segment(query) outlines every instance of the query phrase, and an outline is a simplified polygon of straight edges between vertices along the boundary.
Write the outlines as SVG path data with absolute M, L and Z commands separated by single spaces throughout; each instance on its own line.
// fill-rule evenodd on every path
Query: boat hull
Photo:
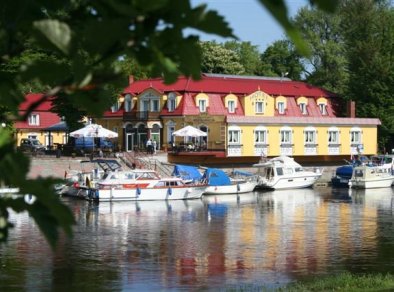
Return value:
M 87 198 L 91 200 L 102 201 L 144 201 L 167 200 L 182 200 L 197 199 L 201 198 L 207 186 L 188 186 L 189 187 L 153 188 L 145 188 L 123 189 L 91 189 L 89 190 Z
M 383 177 L 375 179 L 363 180 L 365 179 L 351 179 L 348 185 L 352 188 L 368 189 L 373 188 L 386 188 L 391 187 L 392 184 L 394 180 L 394 176 L 392 177 Z
M 207 187 L 204 193 L 204 195 L 208 195 L 227 194 L 236 194 L 252 192 L 255 188 L 257 184 L 258 183 L 252 182 L 246 181 L 246 182 L 231 184 L 232 185 L 216 186 L 211 186 Z
M 312 186 L 321 176 L 321 174 L 318 174 L 312 173 L 310 174 L 297 177 L 293 176 L 289 177 L 284 176 L 282 177 L 276 177 L 272 180 L 260 179 L 259 183 L 256 187 L 263 189 L 271 189 L 275 190 L 280 189 L 288 189 L 307 188 Z

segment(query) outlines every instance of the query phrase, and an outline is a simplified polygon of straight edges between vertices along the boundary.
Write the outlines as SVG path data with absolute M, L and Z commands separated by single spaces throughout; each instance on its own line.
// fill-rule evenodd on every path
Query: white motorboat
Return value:
M 296 162 L 295 162 L 293 158 L 285 156 L 281 156 L 270 159 L 266 162 L 253 165 L 257 170 L 259 177 L 257 188 L 268 189 L 290 189 L 311 187 L 321 176 L 324 170 L 316 167 L 313 172 L 304 170 L 302 166 Z
M 352 188 L 360 188 L 365 189 L 376 188 L 380 188 L 391 187 L 394 180 L 394 177 L 391 172 L 391 167 L 387 167 L 385 168 L 381 166 L 370 166 L 365 165 L 361 166 L 358 166 L 353 169 L 352 177 L 349 182 L 349 186 Z
M 97 181 L 95 188 L 89 188 L 88 195 L 88 199 L 100 201 L 116 201 L 129 200 L 138 201 L 161 200 L 177 200 L 196 199 L 200 198 L 208 185 L 200 183 L 192 184 L 194 183 L 187 184 L 180 178 L 175 177 L 161 178 L 155 170 L 141 169 L 135 169 L 124 171 L 111 171 L 105 174 L 101 180 Z
M 253 179 L 252 177 L 248 178 L 231 178 L 223 171 L 219 169 L 211 168 L 207 168 L 202 178 L 203 181 L 206 180 L 209 186 L 205 189 L 204 195 L 234 194 L 238 194 L 252 192 L 255 188 L 257 184 L 257 179 Z
M 65 180 L 66 182 L 58 192 L 61 195 L 68 196 L 85 199 L 87 196 L 89 188 L 94 187 L 97 181 L 102 178 L 105 172 L 110 170 L 113 171 L 122 167 L 116 160 L 110 159 L 95 159 L 93 160 L 85 160 L 81 161 L 81 170 L 71 170 L 65 171 Z

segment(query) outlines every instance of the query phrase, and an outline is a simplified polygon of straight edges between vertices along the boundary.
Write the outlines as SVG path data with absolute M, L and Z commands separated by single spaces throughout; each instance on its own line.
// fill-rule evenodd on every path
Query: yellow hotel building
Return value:
M 256 163 L 262 156 L 271 157 L 282 155 L 292 156 L 299 161 L 339 161 L 355 154 L 373 155 L 377 153 L 377 128 L 380 122 L 377 118 L 355 118 L 355 104 L 351 102 L 347 103 L 333 93 L 305 83 L 284 78 L 253 77 L 210 74 L 203 74 L 201 80 L 197 81 L 181 76 L 176 83 L 168 85 L 163 83 L 163 79 L 152 79 L 135 81 L 131 78 L 130 83 L 116 104 L 96 122 L 119 133 L 118 147 L 126 152 L 144 148 L 147 139 L 156 140 L 158 149 L 169 150 L 175 143 L 177 151 L 169 151 L 168 158 L 170 162 L 210 163 Z M 206 137 L 196 138 L 178 137 L 174 138 L 173 132 L 187 125 L 191 125 L 207 133 Z M 193 143 L 197 146 L 189 152 L 184 146 Z

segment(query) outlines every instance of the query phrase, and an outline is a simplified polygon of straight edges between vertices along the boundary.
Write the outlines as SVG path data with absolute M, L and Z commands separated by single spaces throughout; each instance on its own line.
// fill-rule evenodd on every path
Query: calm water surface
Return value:
M 337 190 L 323 188 L 242 194 L 238 197 L 234 195 L 209 196 L 201 200 L 165 202 L 122 202 L 93 204 L 89 202 L 64 198 L 65 203 L 72 209 L 77 222 L 72 239 L 62 238 L 56 250 L 52 251 L 28 214 L 12 215 L 16 227 L 11 232 L 8 244 L 0 246 L 0 291 L 14 290 L 35 291 L 71 291 L 172 290 L 216 290 L 220 288 L 265 287 L 278 287 L 291 282 L 304 280 L 312 276 L 334 274 L 344 271 L 359 273 L 394 272 L 394 200 L 392 188 L 361 191 Z

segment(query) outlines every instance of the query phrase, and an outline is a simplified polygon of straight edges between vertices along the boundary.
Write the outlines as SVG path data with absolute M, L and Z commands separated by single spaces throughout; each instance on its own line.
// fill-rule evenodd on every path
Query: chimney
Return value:
M 350 100 L 350 101 L 347 102 L 347 113 L 348 117 L 353 118 L 357 117 L 356 116 L 356 114 L 355 101 Z
M 134 77 L 135 76 L 131 75 L 129 77 L 129 84 L 130 86 L 133 82 L 134 84 Z

